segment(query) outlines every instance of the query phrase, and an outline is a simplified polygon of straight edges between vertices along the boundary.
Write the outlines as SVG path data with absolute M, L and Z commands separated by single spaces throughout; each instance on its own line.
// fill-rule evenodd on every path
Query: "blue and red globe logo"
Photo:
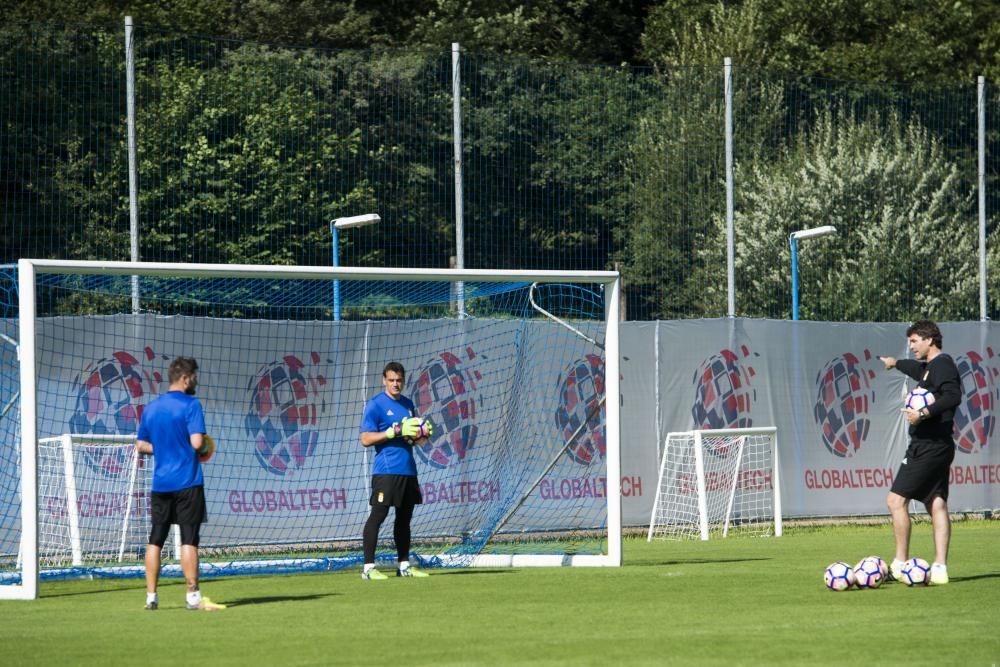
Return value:
M 327 380 L 316 368 L 320 361 L 319 354 L 311 353 L 309 366 L 298 357 L 290 354 L 279 360 L 261 367 L 249 382 L 250 406 L 245 418 L 245 429 L 254 441 L 254 452 L 260 465 L 270 473 L 282 476 L 303 468 L 316 451 L 320 433 L 320 418 L 326 413 L 326 401 L 323 391 Z
M 158 395 L 163 376 L 156 367 L 157 355 L 147 346 L 144 350 L 145 363 L 129 352 L 119 351 L 88 365 L 75 377 L 76 393 L 74 411 L 69 421 L 69 431 L 74 434 L 135 435 L 145 406 Z M 83 459 L 92 470 L 106 476 L 116 477 L 128 467 L 128 452 L 123 448 L 95 447 L 82 447 Z
M 694 375 L 695 399 L 692 410 L 695 429 L 746 428 L 752 426 L 752 419 L 749 414 L 757 393 L 751 384 L 756 371 L 744 361 L 752 355 L 744 344 L 739 350 L 740 354 L 728 349 L 724 349 L 704 361 Z
M 555 420 L 564 442 L 568 444 L 567 451 L 574 462 L 586 466 L 596 459 L 606 457 L 606 424 L 605 409 L 602 403 L 606 392 L 604 359 L 599 355 L 589 354 L 569 365 L 561 375 L 557 383 L 559 394 L 559 404 L 555 414 Z
M 814 408 L 814 418 L 820 429 L 823 441 L 827 449 L 836 456 L 844 458 L 852 457 L 862 446 L 870 430 L 871 422 L 869 415 L 875 396 L 871 381 L 874 377 L 874 371 L 868 367 L 872 360 L 872 353 L 866 349 L 863 354 L 864 362 L 856 354 L 846 353 L 831 360 L 819 371 L 816 378 L 817 396 Z
M 957 447 L 961 452 L 971 454 L 981 450 L 987 446 L 996 426 L 995 410 L 1000 392 L 1000 382 L 996 379 L 1000 372 L 993 361 L 994 355 L 992 348 L 987 347 L 986 358 L 974 351 L 969 351 L 955 360 L 961 377 L 964 394 L 963 399 L 956 410 L 954 418 L 954 434 Z
M 472 347 L 466 347 L 464 358 L 451 352 L 442 352 L 428 360 L 422 367 L 410 376 L 408 396 L 414 401 L 418 414 L 429 419 L 434 427 L 433 437 L 414 447 L 415 452 L 421 460 L 436 469 L 443 469 L 464 459 L 475 444 L 478 431 L 476 418 L 478 396 L 477 386 L 481 379 L 481 374 L 475 367 L 476 353 Z

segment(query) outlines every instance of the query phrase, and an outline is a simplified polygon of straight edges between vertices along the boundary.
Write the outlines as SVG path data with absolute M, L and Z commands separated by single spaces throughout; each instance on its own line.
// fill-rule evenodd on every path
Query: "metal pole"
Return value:
M 797 270 L 797 241 L 794 236 L 790 236 L 791 260 L 791 280 L 792 302 L 792 320 L 798 320 L 799 300 Z
M 341 318 L 341 304 L 340 283 L 340 279 L 335 279 L 333 286 L 333 319 L 338 322 Z M 336 268 L 339 267 L 338 232 L 334 222 L 332 220 L 330 224 L 332 243 L 332 267 Z
M 978 199 L 979 241 L 980 321 L 988 321 L 987 270 L 986 219 L 986 182 L 985 178 L 986 128 L 986 113 L 985 80 L 984 76 L 979 76 L 977 88 L 978 134 L 978 172 L 977 177 Z
M 727 234 L 727 277 L 728 317 L 735 317 L 735 279 L 734 220 L 734 181 L 733 158 L 733 109 L 732 64 L 731 59 L 727 57 L 724 61 L 725 123 L 726 212 Z
M 131 262 L 140 262 L 138 222 L 138 187 L 136 141 L 135 90 L 135 61 L 133 20 L 131 16 L 125 16 L 125 25 L 127 122 L 127 140 L 129 192 L 130 242 Z M 138 313 L 140 308 L 139 276 L 132 276 L 132 313 Z
M 464 269 L 464 233 L 463 214 L 462 159 L 461 95 L 460 74 L 460 45 L 456 41 L 452 46 L 453 111 L 455 202 L 455 220 L 456 268 L 460 270 Z M 464 293 L 464 283 L 458 282 L 456 286 L 456 294 L 458 317 L 463 319 L 465 314 Z

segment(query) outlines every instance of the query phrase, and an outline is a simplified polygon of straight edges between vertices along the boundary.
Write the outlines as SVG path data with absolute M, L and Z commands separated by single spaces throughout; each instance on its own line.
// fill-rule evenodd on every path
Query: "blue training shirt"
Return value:
M 203 409 L 198 399 L 180 391 L 170 391 L 147 404 L 142 415 L 137 439 L 152 443 L 154 452 L 154 472 L 152 486 L 153 492 L 172 492 L 203 484 L 203 474 L 195 451 L 190 444 L 190 434 L 206 432 Z
M 359 432 L 385 432 L 393 423 L 400 422 L 405 418 L 415 416 L 414 403 L 402 394 L 397 402 L 384 391 L 372 398 L 366 403 Z M 413 446 L 407 443 L 399 436 L 380 444 L 374 445 L 376 452 L 373 464 L 372 475 L 387 474 L 416 476 L 417 472 L 413 452 Z

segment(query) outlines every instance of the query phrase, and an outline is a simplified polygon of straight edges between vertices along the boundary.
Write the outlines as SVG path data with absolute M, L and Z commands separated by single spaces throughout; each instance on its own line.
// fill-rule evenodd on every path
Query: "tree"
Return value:
M 870 113 L 860 119 L 848 109 L 820 111 L 811 130 L 795 137 L 777 162 L 745 160 L 737 164 L 736 179 L 741 185 L 736 211 L 736 270 L 740 287 L 737 293 L 737 314 L 754 317 L 775 317 L 788 312 L 790 276 L 790 232 L 827 223 L 837 226 L 838 235 L 802 245 L 800 251 L 801 318 L 858 321 L 886 321 L 924 317 L 941 320 L 963 319 L 978 313 L 976 223 L 969 186 L 939 140 L 915 120 L 903 123 L 896 114 Z M 706 271 L 700 279 L 716 301 L 724 299 L 725 282 L 719 262 L 705 262 Z M 713 235 L 704 253 L 724 258 L 725 220 L 716 214 Z

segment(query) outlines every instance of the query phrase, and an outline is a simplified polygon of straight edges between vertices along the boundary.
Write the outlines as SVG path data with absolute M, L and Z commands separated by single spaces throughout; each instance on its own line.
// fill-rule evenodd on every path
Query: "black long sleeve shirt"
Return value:
M 928 409 L 929 416 L 918 423 L 909 427 L 909 434 L 913 438 L 940 440 L 951 439 L 952 435 L 955 410 L 962 400 L 963 392 L 960 374 L 954 361 L 950 355 L 941 352 L 928 363 L 910 359 L 896 360 L 895 369 L 918 381 L 918 386 L 927 389 L 934 395 L 935 401 Z

